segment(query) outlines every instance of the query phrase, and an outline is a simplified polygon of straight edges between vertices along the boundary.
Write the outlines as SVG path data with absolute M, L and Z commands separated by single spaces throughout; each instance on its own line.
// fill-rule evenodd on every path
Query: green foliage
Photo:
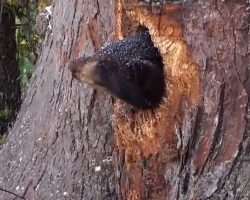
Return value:
M 52 3 L 52 0 L 6 0 L 4 6 L 11 11 L 11 13 L 15 16 L 16 22 L 16 35 L 18 59 L 19 66 L 20 72 L 20 76 L 19 78 L 21 83 L 22 91 L 24 92 L 26 88 L 32 73 L 34 69 L 40 47 L 41 42 L 41 38 L 37 34 L 35 29 L 36 17 L 39 11 L 40 11 Z
M 25 90 L 35 66 L 35 63 L 38 56 L 38 52 L 40 47 L 41 42 L 41 38 L 37 35 L 34 26 L 35 26 L 36 18 L 38 11 L 40 11 L 53 2 L 50 0 L 18 0 L 20 1 L 12 0 L 6 0 L 4 6 L 10 10 L 16 19 L 16 38 L 17 44 L 18 60 L 20 72 L 20 79 L 22 90 L 25 91 Z
M 37 3 L 37 7 L 40 13 L 46 6 L 47 6 L 52 4 L 53 0 L 38 0 Z
M 20 54 L 19 59 L 20 76 L 21 87 L 24 88 L 26 88 L 27 85 L 30 77 L 33 71 L 34 67 L 34 63 L 28 58 L 24 56 L 21 56 Z
M 29 2 L 26 7 L 20 10 L 18 15 L 16 15 L 16 40 L 17 42 L 18 60 L 20 72 L 20 79 L 22 90 L 25 91 L 27 85 L 30 77 L 35 65 L 36 58 L 37 53 L 36 53 L 39 46 L 39 38 L 36 34 L 34 27 L 37 13 L 36 2 L 37 1 L 29 1 Z M 31 55 L 36 55 L 33 57 L 29 56 Z
M 5 142 L 5 140 L 3 136 L 1 134 L 0 137 L 0 150 L 2 146 Z
M 6 3 L 9 5 L 13 6 L 17 6 L 18 4 L 19 3 L 15 0 L 6 0 Z
M 36 17 L 39 11 L 45 7 L 52 3 L 52 0 L 5 0 L 3 6 L 2 8 L 0 2 L 0 15 L 2 14 L 1 9 L 3 8 L 11 14 L 15 17 L 16 43 L 18 64 L 20 73 L 19 78 L 23 94 L 26 90 L 26 88 L 32 73 L 34 71 L 35 63 L 37 59 L 39 50 L 41 45 L 40 45 L 42 40 L 37 34 L 35 29 Z M 0 148 L 5 141 L 4 136 L 5 132 L 4 123 L 9 124 L 8 120 L 12 112 L 9 108 L 4 105 L 0 107 Z M 4 93 L 0 91 L 0 102 L 4 102 Z
M 4 109 L 0 110 L 0 119 L 3 118 L 4 118 L 8 117 L 9 113 L 10 113 L 8 108 L 6 106 Z

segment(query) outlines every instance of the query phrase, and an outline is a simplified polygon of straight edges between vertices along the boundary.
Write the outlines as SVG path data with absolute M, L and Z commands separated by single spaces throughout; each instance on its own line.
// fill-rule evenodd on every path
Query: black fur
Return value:
M 71 63 L 70 66 L 73 76 L 84 82 L 84 78 L 78 77 L 74 74 L 79 71 L 83 70 L 87 63 L 92 62 L 98 62 L 95 66 L 94 75 L 96 77 L 94 83 L 98 86 L 106 89 L 119 98 L 137 108 L 142 109 L 151 108 L 157 106 L 160 102 L 163 95 L 165 86 L 162 59 L 158 51 L 154 46 L 149 33 L 146 29 L 141 29 L 136 35 L 128 37 L 123 40 L 113 42 L 109 44 L 94 55 L 88 58 L 81 58 Z

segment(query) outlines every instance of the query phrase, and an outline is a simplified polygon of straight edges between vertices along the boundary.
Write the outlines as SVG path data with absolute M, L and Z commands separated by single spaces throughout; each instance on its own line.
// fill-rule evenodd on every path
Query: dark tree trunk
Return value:
M 249 199 L 250 182 L 249 147 L 250 119 L 249 94 L 250 90 L 249 65 L 250 48 L 249 43 L 249 15 L 245 1 L 233 0 L 224 2 L 212 0 L 188 1 L 184 4 L 149 4 L 131 0 L 102 1 L 90 0 L 57 0 L 53 10 L 52 34 L 48 36 L 37 67 L 17 121 L 9 136 L 6 144 L 0 154 L 0 186 L 31 199 L 117 199 L 129 199 L 133 200 L 140 199 L 188 199 L 192 200 L 207 199 Z M 131 111 L 128 106 L 119 100 L 115 100 L 112 118 L 114 134 L 115 152 L 113 158 L 114 170 L 110 161 L 112 153 L 113 135 L 110 122 L 111 110 L 110 98 L 85 85 L 78 85 L 72 78 L 66 67 L 68 60 L 84 55 L 90 55 L 105 42 L 110 35 L 113 27 L 118 38 L 130 34 L 135 30 L 139 23 L 147 27 L 163 58 L 166 81 L 166 93 L 158 109 L 143 111 Z M 15 199 L 12 195 L 0 191 L 0 199 Z M 116 193 L 114 191 L 114 171 L 116 178 Z M 114 20 L 114 10 L 117 16 Z
M 52 33 L 47 36 L 36 70 L 33 75 L 27 93 L 17 120 L 9 135 L 7 143 L 0 152 L 0 187 L 16 193 L 30 200 L 67 199 L 115 199 L 112 159 L 113 144 L 110 120 L 110 113 L 111 107 L 110 98 L 85 85 L 80 85 L 72 79 L 66 64 L 69 60 L 85 54 L 91 54 L 105 42 L 112 30 L 113 22 L 113 5 L 111 1 L 83 0 L 56 0 L 53 10 Z M 0 190 L 0 199 L 6 200 L 17 199 L 12 195 Z
M 0 28 L 0 135 L 6 134 L 7 129 L 14 121 L 21 103 L 21 94 L 19 78 L 19 74 L 18 65 L 16 57 L 17 51 L 16 53 L 15 28 L 15 18 L 12 14 L 12 12 L 4 7 L 3 12 L 1 17 Z

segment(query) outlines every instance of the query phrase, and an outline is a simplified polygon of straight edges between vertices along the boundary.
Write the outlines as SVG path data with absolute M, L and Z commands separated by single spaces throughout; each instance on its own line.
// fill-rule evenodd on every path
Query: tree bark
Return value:
M 15 29 L 15 18 L 10 10 L 9 10 L 4 7 L 3 10 L 0 23 L 0 135 L 5 134 L 7 130 L 14 122 L 21 103 L 21 92 L 19 78 L 19 71 L 16 56 L 17 50 L 16 52 Z
M 245 156 L 249 157 L 249 83 L 249 44 L 250 38 L 249 25 L 250 19 L 246 1 L 188 1 L 184 4 L 172 3 L 157 4 L 154 0 L 150 3 L 128 0 L 119 0 L 116 5 L 117 15 L 116 35 L 120 38 L 131 33 L 129 28 L 141 24 L 148 27 L 154 43 L 159 50 L 163 58 L 166 81 L 166 93 L 159 107 L 149 111 L 133 111 L 123 102 L 117 101 L 114 105 L 113 125 L 115 132 L 115 142 L 116 146 L 115 163 L 117 174 L 118 193 L 120 199 L 193 199 L 249 199 L 249 177 L 250 167 Z
M 32 77 L 27 93 L 17 120 L 9 135 L 8 140 L 0 153 L 0 187 L 6 189 L 30 200 L 36 199 L 40 200 L 57 199 L 115 199 L 112 162 L 113 142 L 109 115 L 111 108 L 110 98 L 86 85 L 79 85 L 72 77 L 67 67 L 67 62 L 81 55 L 92 54 L 95 49 L 101 47 L 111 33 L 113 24 L 113 1 L 81 0 L 56 0 L 53 9 L 52 33 L 48 35 L 43 45 L 43 49 L 37 64 L 37 68 Z M 0 191 L 0 199 L 18 199 L 13 195 Z
M 57 0 L 53 10 L 52 35 L 48 36 L 25 100 L 17 120 L 0 155 L 0 186 L 15 192 L 29 199 L 117 199 L 191 199 L 249 199 L 250 186 L 249 181 L 250 167 L 248 162 L 250 143 L 249 139 L 250 127 L 250 116 L 249 97 L 250 93 L 249 60 L 250 51 L 249 40 L 250 35 L 249 28 L 250 20 L 246 2 L 241 0 L 223 2 L 214 0 L 188 1 L 184 4 L 172 3 L 159 4 L 128 0 L 104 1 L 89 1 Z M 117 38 L 131 34 L 139 24 L 146 26 L 149 30 L 155 45 L 159 50 L 163 58 L 166 81 L 166 93 L 158 109 L 144 111 L 134 110 L 119 100 L 114 100 L 112 120 L 112 129 L 110 119 L 112 108 L 110 98 L 86 85 L 78 85 L 72 78 L 66 67 L 68 60 L 84 55 L 90 55 L 104 43 L 111 34 L 112 27 Z M 12 195 L 0 191 L 0 199 L 15 199 Z M 113 159 L 115 171 L 111 162 L 113 135 L 115 147 Z

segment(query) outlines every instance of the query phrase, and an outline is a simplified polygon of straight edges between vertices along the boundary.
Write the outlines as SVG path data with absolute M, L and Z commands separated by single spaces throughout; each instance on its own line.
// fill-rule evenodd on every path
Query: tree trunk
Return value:
M 16 57 L 16 53 L 15 28 L 15 18 L 10 10 L 9 10 L 4 7 L 0 23 L 0 135 L 6 134 L 7 129 L 14 121 L 21 103 L 21 92 L 19 79 L 19 72 L 18 65 Z
M 53 10 L 52 35 L 48 36 L 37 67 L 17 121 L 9 136 L 6 144 L 0 154 L 0 186 L 23 196 L 28 199 L 138 199 L 193 199 L 249 199 L 250 186 L 249 181 L 250 167 L 248 163 L 250 123 L 250 109 L 248 100 L 250 92 L 249 63 L 249 39 L 250 35 L 249 28 L 250 20 L 245 1 L 238 0 L 225 2 L 212 0 L 188 1 L 184 4 L 172 3 L 168 4 L 146 3 L 131 0 L 101 1 L 57 0 Z M 131 34 L 140 23 L 148 28 L 153 41 L 163 58 L 166 81 L 166 93 L 159 107 L 153 110 L 141 111 L 132 110 L 124 103 L 119 100 L 114 100 L 111 130 L 110 116 L 112 108 L 110 98 L 86 85 L 78 85 L 72 78 L 66 67 L 68 60 L 84 55 L 90 55 L 104 43 L 110 35 L 113 27 L 118 38 Z M 0 192 L 0 199 L 14 199 L 11 194 Z M 113 169 L 111 161 L 113 134 L 115 147 L 113 159 L 115 170 Z M 113 183 L 115 171 L 116 185 Z
M 159 107 L 153 110 L 132 112 L 123 102 L 117 101 L 114 106 L 113 124 L 115 132 L 115 139 L 116 147 L 115 162 L 116 168 L 119 172 L 117 178 L 120 199 L 190 199 L 194 200 L 203 199 L 249 199 L 250 179 L 250 166 L 246 159 L 249 154 L 250 117 L 248 100 L 250 87 L 249 69 L 250 19 L 246 1 L 217 1 L 213 0 L 193 1 L 188 1 L 184 4 L 137 3 L 131 0 L 119 0 L 116 5 L 117 15 L 116 35 L 120 38 L 130 33 L 130 28 L 142 24 L 148 28 L 154 43 L 162 55 L 165 68 L 166 93 Z
M 68 199 L 115 199 L 112 162 L 113 142 L 110 121 L 111 102 L 110 98 L 86 85 L 80 85 L 72 79 L 66 64 L 69 60 L 85 54 L 92 54 L 95 49 L 100 47 L 107 39 L 112 30 L 113 8 L 112 1 L 99 2 L 95 0 L 56 0 L 53 10 L 52 33 L 46 37 L 36 70 L 33 75 L 27 93 L 17 120 L 9 135 L 8 140 L 1 151 L 0 156 L 0 187 L 24 197 L 29 200 Z M 5 200 L 17 199 L 15 195 L 0 191 L 0 199 Z

